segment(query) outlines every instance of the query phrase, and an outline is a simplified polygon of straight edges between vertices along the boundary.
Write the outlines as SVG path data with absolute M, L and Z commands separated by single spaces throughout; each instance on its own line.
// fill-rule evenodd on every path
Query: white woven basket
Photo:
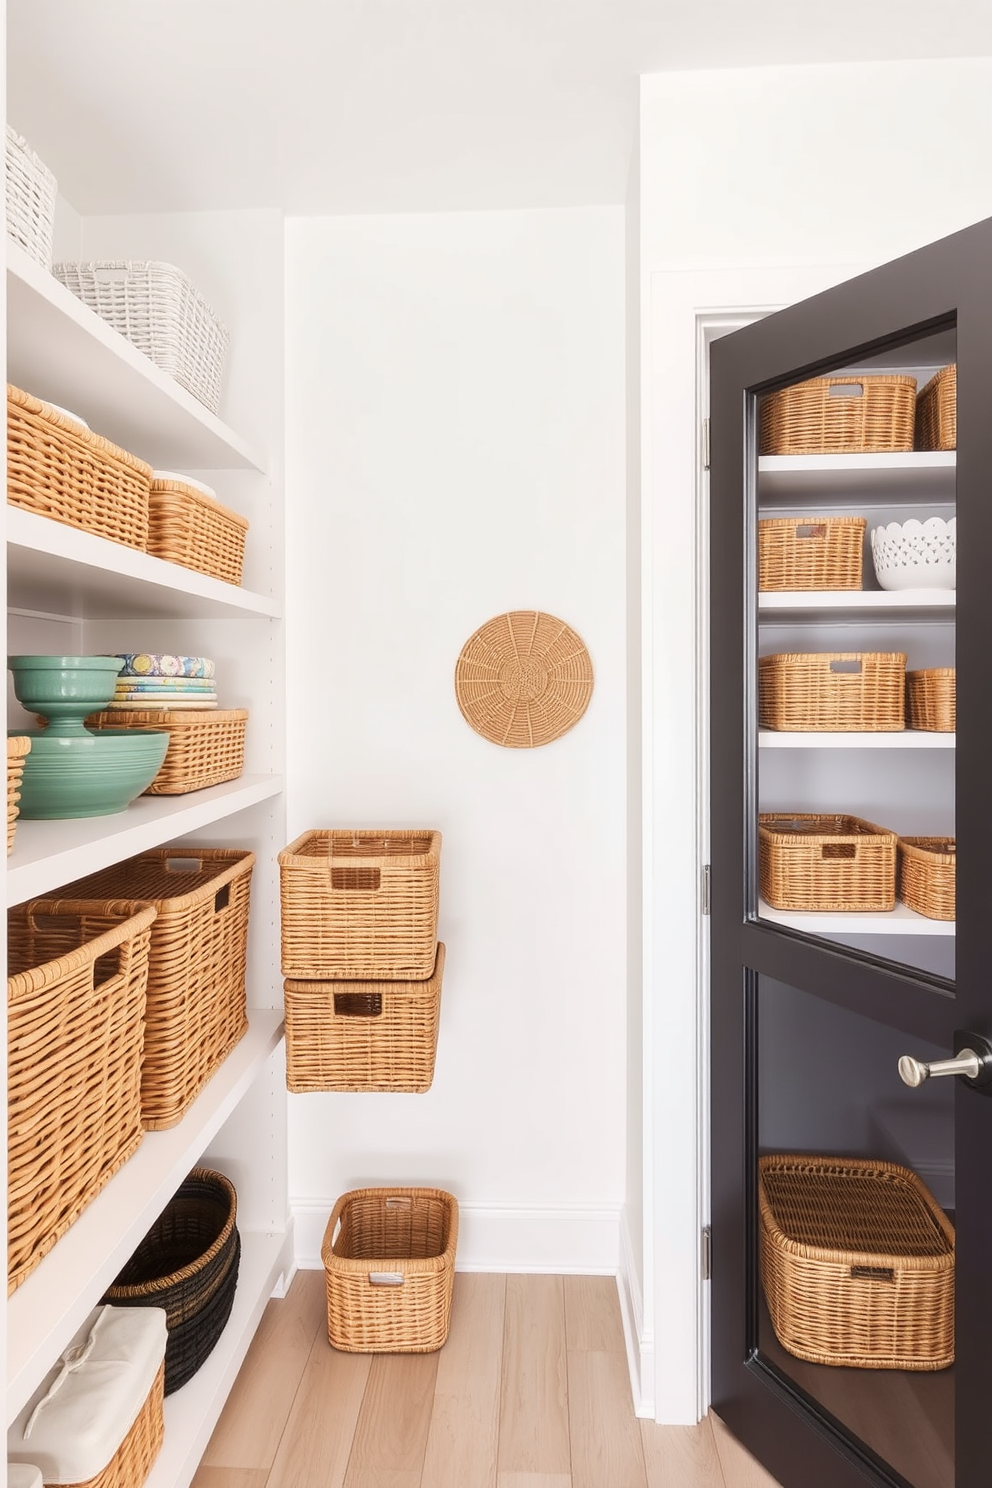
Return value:
M 919 589 L 954 589 L 956 585 L 956 520 L 931 517 L 922 522 L 916 519 L 874 528 L 870 534 L 872 557 L 877 579 L 881 587 L 888 590 Z
M 51 271 L 72 292 L 215 414 L 219 409 L 222 377 L 229 343 L 228 332 L 184 274 L 172 264 L 152 261 L 104 261 L 84 263 L 56 263 Z
M 56 178 L 18 133 L 6 125 L 6 219 L 7 235 L 50 272 L 52 266 L 55 200 L 57 192 Z

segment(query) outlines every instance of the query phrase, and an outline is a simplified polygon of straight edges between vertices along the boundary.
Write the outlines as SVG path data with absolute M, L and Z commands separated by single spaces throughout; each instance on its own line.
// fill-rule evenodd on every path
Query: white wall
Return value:
M 460 1266 L 493 1269 L 616 1270 L 624 1189 L 625 1049 L 624 216 L 619 208 L 289 221 L 287 225 L 287 419 L 290 834 L 327 826 L 431 826 L 443 831 L 440 931 L 448 952 L 435 1083 L 428 1095 L 318 1094 L 290 1097 L 291 1187 L 303 1263 L 315 1264 L 329 1208 L 340 1192 L 370 1183 L 404 1181 L 448 1187 L 461 1201 Z M 590 649 L 597 681 L 588 712 L 567 736 L 536 750 L 505 750 L 474 734 L 458 712 L 452 677 L 460 647 L 481 624 L 501 611 L 531 608 L 547 610 L 573 625 Z

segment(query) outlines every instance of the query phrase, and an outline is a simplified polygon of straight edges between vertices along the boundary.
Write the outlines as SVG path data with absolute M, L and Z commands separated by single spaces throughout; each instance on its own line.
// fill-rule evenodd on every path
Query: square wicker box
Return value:
M 775 1334 L 782 1346 L 794 1356 L 817 1363 L 849 1367 L 933 1371 L 948 1367 L 954 1359 L 954 1230 L 915 1172 L 893 1163 L 863 1159 L 793 1155 L 770 1155 L 759 1158 L 760 1265 L 765 1297 Z
M 956 449 L 956 364 L 942 369 L 931 378 L 916 397 L 916 418 L 915 447 L 919 450 L 949 451 Z
M 897 898 L 915 911 L 928 918 L 946 921 L 955 920 L 956 888 L 956 840 L 952 837 L 900 837 L 898 843 L 897 878 Z
M 7 124 L 6 129 L 6 226 L 7 236 L 47 270 L 51 271 L 57 182 L 54 175 L 23 138 Z
M 759 658 L 759 726 L 777 731 L 815 732 L 903 731 L 905 727 L 905 653 L 804 653 L 773 655 Z
M 60 901 L 31 901 L 8 911 L 8 1293 L 18 1287 L 139 1145 L 142 1137 L 140 1075 L 153 906 L 121 901 L 87 907 L 86 913 Z
M 336 1203 L 324 1235 L 321 1254 L 325 1272 L 329 1343 L 339 1350 L 362 1353 L 424 1353 L 436 1351 L 444 1344 L 449 1328 L 458 1228 L 458 1205 L 451 1194 L 439 1189 L 398 1187 L 355 1190 L 343 1195 Z
M 441 833 L 433 830 L 314 830 L 306 831 L 278 855 L 280 870 L 282 970 L 284 977 L 308 981 L 425 981 L 433 974 L 436 956 Z
M 284 985 L 287 1088 L 294 1093 L 313 1091 L 387 1091 L 426 1092 L 433 1082 L 446 947 L 439 942 L 432 976 L 426 981 L 387 981 L 341 982 L 286 980 Z
M 8 502 L 16 507 L 142 551 L 147 547 L 151 467 L 32 395 L 8 384 L 7 422 Z
M 867 519 L 859 517 L 761 518 L 758 523 L 759 591 L 860 590 L 863 585 L 863 555 Z
M 143 1054 L 141 1064 L 141 1121 L 145 1130 L 161 1130 L 177 1124 L 215 1070 L 247 1030 L 246 993 L 247 940 L 254 855 L 241 849 L 219 848 L 153 849 L 67 885 L 60 893 L 75 902 L 128 899 L 152 903 L 158 912 L 151 930 Z
M 90 716 L 85 722 L 93 729 L 147 729 L 168 731 L 170 739 L 165 758 L 157 776 L 143 794 L 183 794 L 239 778 L 243 773 L 248 710 L 160 709 L 140 708 L 107 710 Z
M 25 759 L 31 748 L 31 739 L 25 736 L 8 736 L 7 743 L 7 851 L 8 857 L 13 849 L 15 838 L 20 796 L 20 788 L 23 775 Z
M 764 455 L 786 455 L 912 451 L 914 438 L 916 380 L 909 375 L 875 375 L 815 378 L 765 395 L 760 406 L 760 453 Z
M 236 585 L 241 584 L 248 521 L 193 485 L 153 472 L 149 501 L 148 552 L 152 555 Z
M 907 693 L 907 713 L 909 727 L 925 731 L 956 732 L 956 668 L 934 668 L 908 671 L 906 675 Z
M 758 820 L 760 894 L 775 909 L 812 912 L 884 912 L 895 908 L 896 846 L 897 834 L 850 815 L 761 813 Z

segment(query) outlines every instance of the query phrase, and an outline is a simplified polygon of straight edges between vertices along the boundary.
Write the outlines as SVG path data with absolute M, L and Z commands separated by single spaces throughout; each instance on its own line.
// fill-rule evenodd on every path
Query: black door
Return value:
M 992 1112 L 986 1047 L 992 1028 L 992 220 L 979 224 L 715 342 L 711 370 L 712 1063 L 713 1407 L 786 1488 L 986 1488 L 992 1477 L 989 1436 L 992 1342 Z M 967 1048 L 965 1076 L 938 1067 Z M 924 429 L 917 392 L 937 418 Z M 953 575 L 958 515 L 965 540 Z M 914 727 L 902 725 L 910 692 Z

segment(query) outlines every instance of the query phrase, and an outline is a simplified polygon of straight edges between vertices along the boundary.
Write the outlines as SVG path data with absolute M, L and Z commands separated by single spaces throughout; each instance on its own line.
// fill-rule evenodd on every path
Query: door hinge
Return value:
M 712 1243 L 712 1235 L 711 1226 L 705 1225 L 701 1233 L 701 1278 L 705 1281 L 711 1279 Z
M 702 461 L 704 470 L 710 470 L 711 451 L 710 432 L 711 427 L 710 422 L 710 418 L 707 417 L 702 420 Z
M 701 914 L 708 917 L 711 913 L 711 865 L 706 864 L 702 866 L 701 885 Z

